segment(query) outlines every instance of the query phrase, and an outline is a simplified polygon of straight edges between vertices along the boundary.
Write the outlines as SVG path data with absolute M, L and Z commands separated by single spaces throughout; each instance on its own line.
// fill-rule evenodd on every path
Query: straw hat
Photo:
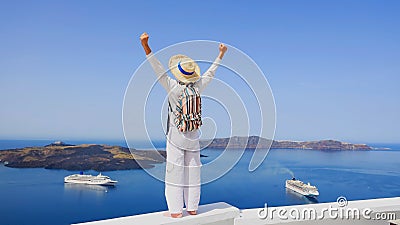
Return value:
M 200 69 L 198 65 L 195 61 L 188 57 L 184 55 L 175 55 L 170 58 L 169 63 L 169 68 L 172 73 L 175 77 L 178 80 L 184 83 L 189 83 L 197 81 L 200 77 Z

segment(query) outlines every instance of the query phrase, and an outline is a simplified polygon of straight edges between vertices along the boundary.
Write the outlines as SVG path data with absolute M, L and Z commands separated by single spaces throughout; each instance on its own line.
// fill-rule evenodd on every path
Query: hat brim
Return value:
M 184 83 L 192 83 L 197 81 L 200 77 L 200 69 L 197 63 L 193 60 L 193 61 L 195 64 L 195 69 L 193 74 L 191 75 L 186 75 L 181 73 L 177 66 L 180 61 L 184 61 L 190 59 L 190 58 L 184 55 L 174 55 L 176 56 L 172 56 L 169 61 L 169 68 L 171 72 L 175 77 L 178 80 Z

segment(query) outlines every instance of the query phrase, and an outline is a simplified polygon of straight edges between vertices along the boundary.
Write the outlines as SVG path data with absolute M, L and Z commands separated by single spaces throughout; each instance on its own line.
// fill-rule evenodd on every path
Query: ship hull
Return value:
M 65 183 L 78 184 L 96 185 L 107 186 L 115 186 L 117 182 L 116 181 L 110 182 L 103 182 L 105 183 L 98 182 L 78 181 L 74 181 L 64 180 Z

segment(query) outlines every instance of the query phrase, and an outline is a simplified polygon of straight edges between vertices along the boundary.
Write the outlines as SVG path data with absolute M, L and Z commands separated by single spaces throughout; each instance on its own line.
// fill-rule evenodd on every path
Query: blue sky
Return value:
M 309 1 L 267 1 L 248 3 L 233 3 L 229 1 L 171 1 L 167 2 L 149 1 L 35 1 L 3 1 L 0 10 L 0 128 L 0 139 L 123 139 L 121 110 L 125 89 L 134 71 L 146 59 L 137 38 L 144 30 L 151 35 L 151 46 L 155 51 L 177 42 L 200 39 L 221 41 L 239 48 L 251 57 L 263 70 L 274 93 L 277 112 L 276 139 L 314 140 L 331 138 L 340 140 L 366 142 L 400 142 L 400 110 L 400 62 L 400 1 Z

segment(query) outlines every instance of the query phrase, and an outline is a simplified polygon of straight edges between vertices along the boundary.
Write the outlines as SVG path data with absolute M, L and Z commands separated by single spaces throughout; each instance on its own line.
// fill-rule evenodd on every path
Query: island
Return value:
M 373 148 L 365 144 L 354 144 L 332 140 L 306 141 L 293 141 L 285 140 L 281 141 L 275 140 L 271 140 L 255 136 L 244 137 L 238 136 L 227 138 L 217 138 L 210 140 L 204 140 L 200 141 L 201 148 L 227 149 L 250 149 L 261 148 L 282 149 L 299 149 L 322 150 L 373 150 Z
M 42 147 L 28 147 L 17 149 L 0 150 L 0 159 L 7 167 L 20 168 L 35 168 L 58 169 L 62 169 L 74 171 L 82 171 L 89 170 L 102 171 L 125 170 L 133 169 L 152 168 L 156 164 L 165 162 L 166 151 L 142 150 L 131 149 L 119 146 L 112 146 L 100 144 L 92 144 L 72 145 L 61 142 L 55 142 Z
M 73 145 L 58 141 L 42 147 L 29 147 L 13 149 L 0 150 L 0 160 L 6 167 L 21 168 L 33 168 L 62 169 L 76 171 L 83 171 L 87 170 L 104 171 L 123 170 L 151 168 L 158 164 L 165 162 L 166 154 L 166 150 L 143 150 L 131 149 L 119 146 L 113 146 L 102 144 L 89 144 Z M 299 149 L 322 150 L 373 150 L 373 148 L 365 144 L 354 144 L 332 140 L 308 141 L 284 141 L 270 140 L 256 136 L 244 137 L 235 136 L 230 138 L 217 138 L 210 140 L 201 140 L 200 144 L 202 148 L 217 149 L 244 149 L 267 148 L 271 146 L 272 149 Z M 200 157 L 206 157 L 202 153 Z

